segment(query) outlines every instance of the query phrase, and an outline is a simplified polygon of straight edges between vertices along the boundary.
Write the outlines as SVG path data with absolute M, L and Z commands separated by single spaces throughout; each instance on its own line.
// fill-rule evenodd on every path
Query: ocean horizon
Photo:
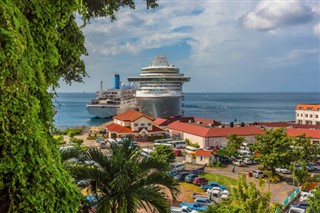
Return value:
M 183 116 L 188 116 L 199 117 L 217 120 L 226 123 L 234 122 L 238 123 L 243 122 L 266 122 L 295 121 L 295 106 L 300 103 L 320 103 L 320 92 L 234 92 L 230 93 L 224 92 L 215 93 L 209 92 L 193 92 L 191 93 L 184 93 L 184 99 Z M 73 93 L 71 92 L 60 92 L 53 100 L 57 112 L 54 118 L 54 123 L 57 128 L 63 128 L 75 126 L 91 126 L 100 125 L 112 119 L 103 119 L 94 117 L 89 114 L 86 109 L 86 104 L 97 96 L 92 92 Z

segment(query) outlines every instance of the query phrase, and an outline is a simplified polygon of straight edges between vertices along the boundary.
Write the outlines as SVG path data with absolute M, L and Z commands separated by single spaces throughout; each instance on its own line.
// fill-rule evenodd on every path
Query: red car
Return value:
M 182 151 L 180 149 L 176 148 L 172 148 L 173 151 L 176 156 L 182 156 Z
M 193 180 L 193 184 L 200 186 L 202 184 L 208 184 L 208 180 L 202 177 L 197 177 Z

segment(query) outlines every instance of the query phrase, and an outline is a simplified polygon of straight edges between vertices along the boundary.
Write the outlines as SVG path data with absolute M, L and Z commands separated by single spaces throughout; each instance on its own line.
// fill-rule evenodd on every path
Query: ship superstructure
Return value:
M 86 106 L 87 109 L 90 114 L 100 118 L 105 118 L 114 116 L 121 113 L 125 112 L 130 109 L 137 109 L 135 96 L 136 90 L 132 86 L 128 86 L 120 85 L 120 76 L 117 74 L 115 74 L 114 81 L 114 85 L 113 89 L 103 90 L 102 85 L 102 81 L 100 90 L 96 92 L 97 97 L 91 100 Z
M 167 58 L 163 55 L 159 55 L 154 58 L 152 64 L 149 66 L 141 69 L 140 77 L 128 77 L 128 81 L 136 84 L 138 88 L 136 91 L 136 97 L 137 105 L 139 109 L 142 113 L 155 118 L 159 117 L 163 117 L 180 116 L 183 114 L 182 106 L 183 102 L 183 97 L 182 86 L 184 82 L 190 82 L 190 77 L 184 76 L 184 74 L 180 73 L 179 68 L 169 64 Z

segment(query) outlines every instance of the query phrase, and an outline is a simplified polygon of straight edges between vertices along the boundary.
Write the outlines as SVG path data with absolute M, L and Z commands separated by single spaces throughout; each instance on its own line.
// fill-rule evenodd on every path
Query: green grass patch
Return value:
M 213 182 L 217 182 L 219 184 L 225 185 L 228 189 L 232 188 L 232 186 L 236 186 L 237 184 L 237 179 L 232 178 L 224 176 L 217 174 L 206 173 L 199 175 L 205 178 L 210 182 L 213 181 Z

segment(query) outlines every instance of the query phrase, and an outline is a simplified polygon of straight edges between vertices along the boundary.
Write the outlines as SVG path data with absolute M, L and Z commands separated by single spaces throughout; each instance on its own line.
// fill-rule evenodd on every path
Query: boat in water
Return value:
M 182 106 L 183 108 L 183 97 L 182 86 L 184 82 L 190 82 L 190 77 L 184 76 L 184 74 L 180 73 L 179 69 L 173 65 L 169 65 L 167 58 L 163 55 L 159 55 L 154 58 L 152 64 L 149 66 L 141 69 L 140 77 L 128 77 L 128 81 L 135 84 L 138 87 L 136 91 L 136 97 L 137 105 L 139 109 L 142 113 L 154 118 L 162 117 L 163 118 L 174 116 L 181 116 L 183 113 Z
M 115 74 L 114 79 L 114 88 L 112 89 L 103 90 L 102 85 L 102 81 L 100 90 L 96 92 L 97 97 L 91 100 L 86 106 L 86 108 L 91 115 L 101 118 L 108 118 L 127 111 L 131 109 L 138 109 L 136 103 L 135 95 L 136 89 L 131 86 L 120 85 L 120 78 L 119 74 Z

